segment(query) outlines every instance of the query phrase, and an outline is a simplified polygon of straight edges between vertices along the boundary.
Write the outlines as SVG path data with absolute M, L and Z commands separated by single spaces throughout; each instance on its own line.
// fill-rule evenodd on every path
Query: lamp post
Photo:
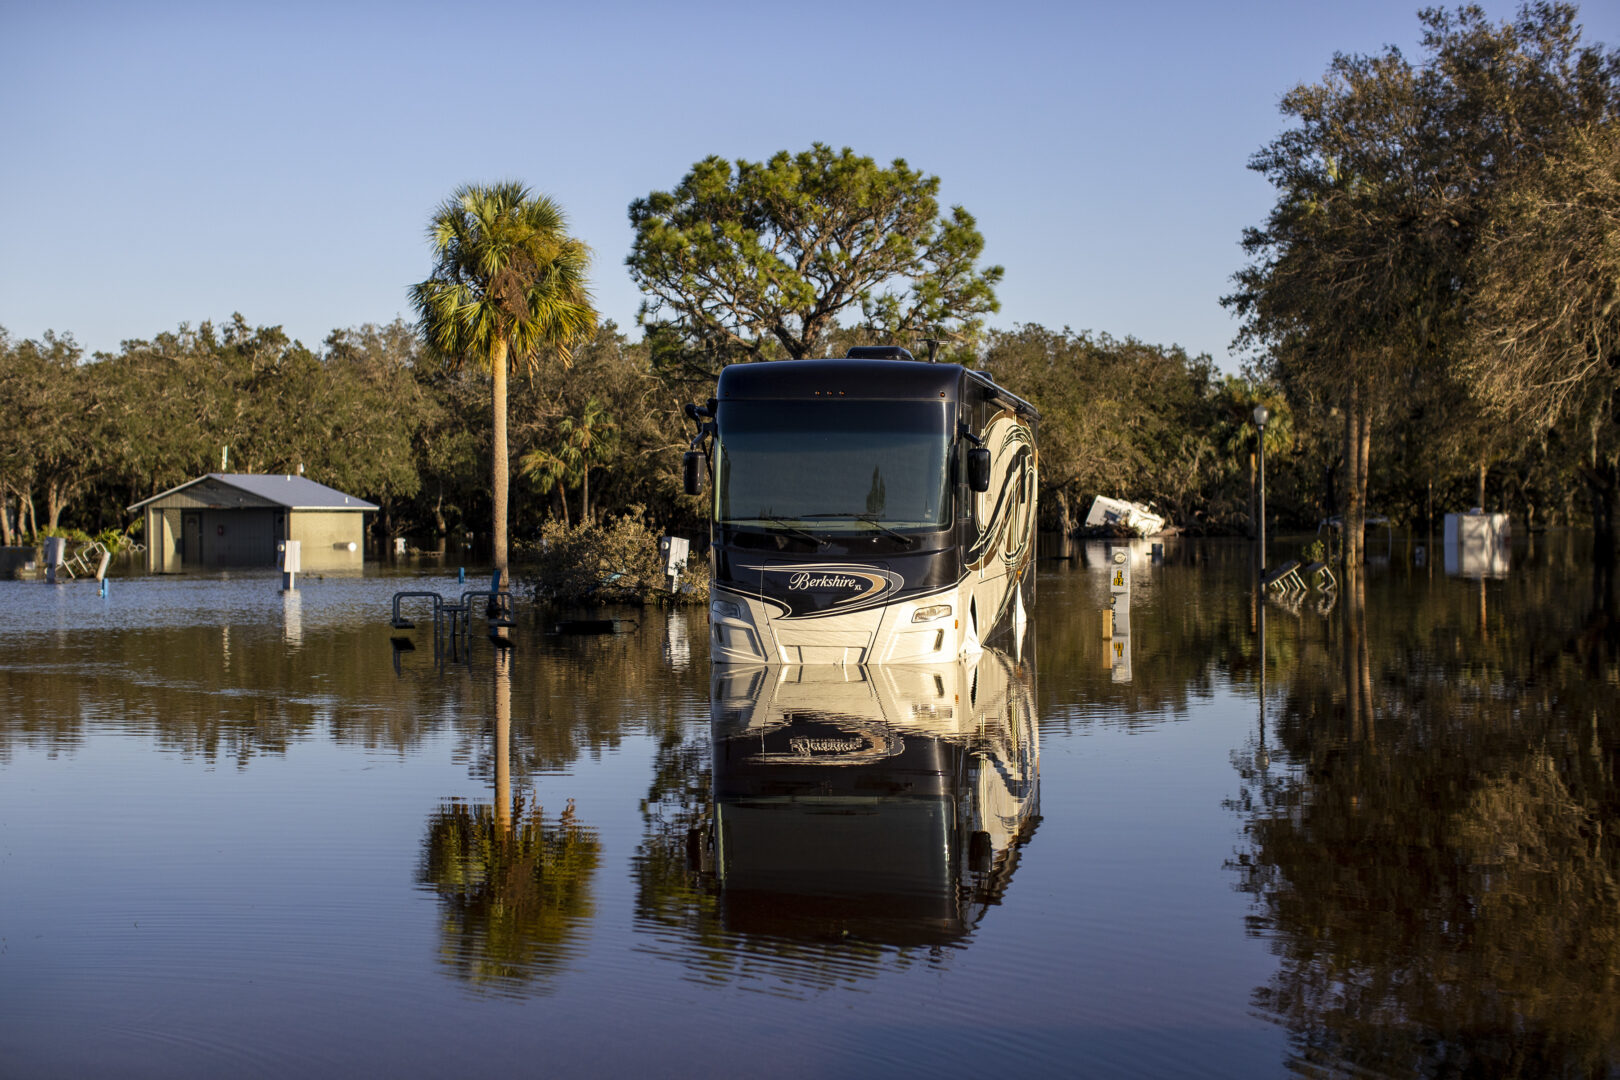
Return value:
M 1258 524 L 1259 556 L 1262 584 L 1266 567 L 1266 527 L 1264 433 L 1270 414 L 1268 409 L 1263 403 L 1257 405 L 1253 411 L 1253 418 L 1258 430 L 1258 456 L 1259 502 Z

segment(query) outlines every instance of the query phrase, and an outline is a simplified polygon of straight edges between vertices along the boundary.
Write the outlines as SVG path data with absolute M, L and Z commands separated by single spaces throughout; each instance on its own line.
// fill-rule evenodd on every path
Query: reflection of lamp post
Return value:
M 1253 418 L 1258 430 L 1259 496 L 1258 531 L 1260 566 L 1263 588 L 1263 580 L 1266 567 L 1266 529 L 1264 433 L 1270 414 L 1268 409 L 1263 403 L 1257 405 L 1253 411 Z
M 1267 665 L 1266 642 L 1266 605 L 1262 602 L 1259 606 L 1258 616 L 1259 624 L 1258 658 L 1259 662 L 1259 747 L 1256 758 L 1257 765 L 1263 774 L 1269 766 L 1270 760 L 1266 745 L 1266 718 L 1265 714 L 1266 696 L 1266 671 Z

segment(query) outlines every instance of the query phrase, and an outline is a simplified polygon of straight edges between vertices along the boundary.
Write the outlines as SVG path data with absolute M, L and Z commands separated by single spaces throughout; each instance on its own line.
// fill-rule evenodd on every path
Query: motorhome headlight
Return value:
M 720 618 L 741 619 L 741 613 L 737 604 L 727 601 L 716 600 L 711 602 L 711 612 L 714 617 Z
M 912 617 L 912 623 L 923 623 L 950 616 L 952 612 L 951 606 L 947 604 L 938 604 L 917 608 Z

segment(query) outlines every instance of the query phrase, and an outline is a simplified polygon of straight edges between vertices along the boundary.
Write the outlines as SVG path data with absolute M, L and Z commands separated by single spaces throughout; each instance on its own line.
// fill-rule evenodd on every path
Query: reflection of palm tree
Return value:
M 437 890 L 442 904 L 443 958 L 459 977 L 483 987 L 516 991 L 537 976 L 558 974 L 578 944 L 594 912 L 589 882 L 600 860 L 600 842 L 593 831 L 577 822 L 572 800 L 554 821 L 547 821 L 541 807 L 527 808 L 524 796 L 512 797 L 510 775 L 510 658 L 500 652 L 495 668 L 495 800 L 492 805 L 444 804 L 430 817 L 421 881 Z
M 599 862 L 600 844 L 594 832 L 576 820 L 572 801 L 558 818 L 549 822 L 540 807 L 529 809 L 520 795 L 510 814 L 510 824 L 503 824 L 493 806 L 446 803 L 430 817 L 422 881 L 436 889 L 442 903 L 443 960 L 460 978 L 490 989 L 519 990 L 538 976 L 558 975 L 581 941 L 595 910 L 589 884 Z

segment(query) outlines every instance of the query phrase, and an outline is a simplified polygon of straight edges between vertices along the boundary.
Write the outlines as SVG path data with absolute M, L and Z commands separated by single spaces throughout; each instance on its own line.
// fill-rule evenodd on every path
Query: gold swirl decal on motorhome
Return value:
M 1021 571 L 1032 554 L 1034 515 L 1038 485 L 1033 434 L 1009 409 L 997 416 L 986 430 L 984 442 L 994 449 L 994 469 L 989 491 L 977 497 L 975 516 L 979 524 L 978 534 L 966 554 L 967 566 L 973 570 L 982 570 L 997 558 L 1015 573 Z
M 783 618 L 807 618 L 864 609 L 881 604 L 905 584 L 902 576 L 881 568 L 858 564 L 802 563 L 750 565 L 741 568 L 761 573 L 761 598 L 773 603 L 786 605 L 790 612 Z M 848 593 L 830 598 L 829 593 Z

